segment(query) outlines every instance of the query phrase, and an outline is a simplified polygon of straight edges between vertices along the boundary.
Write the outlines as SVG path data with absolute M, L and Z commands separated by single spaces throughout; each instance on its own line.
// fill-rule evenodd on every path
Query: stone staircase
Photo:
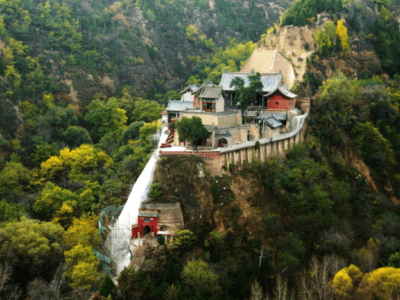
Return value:
M 172 147 L 172 146 L 174 139 L 174 131 L 171 131 L 171 132 L 167 138 L 166 142 L 161 144 L 160 147 L 161 148 L 168 148 Z

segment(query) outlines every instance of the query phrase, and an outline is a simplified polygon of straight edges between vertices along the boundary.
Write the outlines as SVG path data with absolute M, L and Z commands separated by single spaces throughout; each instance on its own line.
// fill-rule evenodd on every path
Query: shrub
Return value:
M 162 193 L 161 189 L 161 185 L 158 183 L 152 183 L 150 186 L 149 196 L 154 199 L 156 199 L 160 197 Z

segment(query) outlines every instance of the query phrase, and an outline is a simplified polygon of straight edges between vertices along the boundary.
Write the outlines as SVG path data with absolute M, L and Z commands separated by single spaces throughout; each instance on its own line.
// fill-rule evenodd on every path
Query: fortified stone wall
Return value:
M 284 134 L 272 140 L 268 139 L 263 139 L 259 140 L 261 146 L 256 150 L 256 141 L 251 141 L 234 146 L 227 147 L 219 151 L 203 151 L 199 152 L 187 151 L 180 152 L 174 151 L 164 151 L 160 150 L 160 157 L 164 155 L 198 155 L 205 158 L 207 168 L 212 176 L 223 174 L 225 172 L 229 172 L 231 166 L 234 165 L 238 167 L 242 167 L 244 162 L 251 163 L 253 159 L 257 159 L 263 162 L 270 156 L 279 156 L 284 157 L 287 151 L 291 150 L 296 143 L 304 142 L 304 136 L 307 128 L 306 119 L 309 113 L 307 109 L 307 113 L 296 120 L 296 127 L 292 128 L 292 132 Z M 258 129 L 255 125 L 253 128 Z

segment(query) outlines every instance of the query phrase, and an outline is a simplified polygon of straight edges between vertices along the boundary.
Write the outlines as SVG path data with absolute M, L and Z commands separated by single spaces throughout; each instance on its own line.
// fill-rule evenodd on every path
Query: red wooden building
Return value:
M 132 238 L 137 238 L 137 234 L 140 233 L 140 237 L 142 237 L 146 234 L 153 232 L 155 237 L 160 229 L 159 225 L 158 224 L 158 213 L 140 212 L 139 211 L 138 220 L 138 224 L 136 225 L 132 225 Z
M 296 99 L 291 98 L 287 98 L 281 95 L 277 94 L 274 95 L 274 96 L 268 99 L 268 104 L 267 109 L 278 110 L 285 110 L 289 111 L 295 109 Z

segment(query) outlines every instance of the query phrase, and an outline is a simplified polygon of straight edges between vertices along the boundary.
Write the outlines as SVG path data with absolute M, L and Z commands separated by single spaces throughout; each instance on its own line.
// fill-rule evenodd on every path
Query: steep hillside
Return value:
M 278 20 L 280 15 L 288 5 L 290 1 L 279 1 L 270 3 L 234 1 L 227 3 L 223 1 L 179 1 L 175 2 L 161 1 L 114 2 L 104 1 L 100 3 L 88 1 L 64 1 L 61 7 L 57 1 L 44 2 L 38 1 L 6 1 L 1 8 L 4 12 L 8 7 L 18 7 L 19 11 L 4 16 L 6 35 L 2 37 L 2 49 L 8 44 L 7 36 L 23 41 L 24 45 L 29 46 L 29 55 L 40 58 L 41 64 L 47 67 L 49 75 L 58 79 L 65 85 L 74 87 L 75 93 L 70 91 L 72 98 L 89 99 L 96 93 L 111 95 L 123 84 L 129 84 L 139 92 L 148 92 L 158 79 L 173 87 L 181 85 L 184 77 L 191 69 L 190 56 L 203 56 L 208 53 L 216 46 L 226 46 L 232 37 L 241 41 L 256 40 L 262 32 Z M 185 30 L 192 24 L 197 31 L 189 40 Z M 15 29 L 15 18 L 19 24 Z M 26 11 L 28 19 L 23 19 Z M 75 58 L 67 58 L 72 54 Z M 57 22 L 67 22 L 62 25 Z
M 373 45 L 364 37 L 351 33 L 348 41 L 351 49 L 347 55 L 335 55 L 328 57 L 317 57 L 316 50 L 319 48 L 314 40 L 315 32 L 322 30 L 327 21 L 335 20 L 328 14 L 319 14 L 315 24 L 302 26 L 296 26 L 292 25 L 284 26 L 279 26 L 273 31 L 271 31 L 258 42 L 257 49 L 277 50 L 292 62 L 296 75 L 298 85 L 312 73 L 321 83 L 332 76 L 335 71 L 339 70 L 349 77 L 360 77 L 382 74 L 383 70 L 381 65 L 381 61 L 376 53 Z M 301 95 L 310 97 L 314 95 L 315 89 L 309 88 L 302 88 Z

